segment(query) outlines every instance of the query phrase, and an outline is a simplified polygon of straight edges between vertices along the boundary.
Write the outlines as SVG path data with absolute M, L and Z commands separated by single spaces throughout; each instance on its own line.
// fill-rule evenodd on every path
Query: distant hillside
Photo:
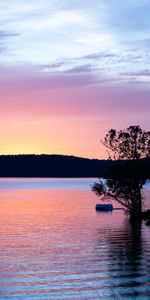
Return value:
M 55 155 L 0 155 L 0 177 L 101 177 L 106 178 L 110 177 L 112 166 L 118 165 L 118 162 L 114 162 L 110 160 L 102 160 L 81 158 L 73 156 Z M 150 158 L 140 160 L 136 165 L 136 172 L 138 175 L 138 177 L 146 178 L 150 178 Z M 126 168 L 124 168 L 122 173 L 126 174 Z M 125 164 L 125 162 L 121 162 L 121 164 Z
M 0 155 L 0 177 L 101 177 L 105 177 L 107 173 L 107 170 L 111 163 L 112 162 L 104 160 L 88 159 L 71 156 L 57 155 Z

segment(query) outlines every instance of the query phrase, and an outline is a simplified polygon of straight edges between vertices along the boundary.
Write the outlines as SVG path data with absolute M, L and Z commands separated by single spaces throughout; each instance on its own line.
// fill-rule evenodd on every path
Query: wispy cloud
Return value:
M 17 36 L 18 34 L 14 32 L 8 31 L 0 30 L 0 40 L 3 40 L 10 37 Z
M 17 37 L 18 35 L 17 33 L 12 31 L 0 30 L 0 52 L 2 56 L 2 59 L 4 54 L 4 56 L 7 55 L 10 47 L 10 39 L 14 38 L 12 37 Z
M 149 32 L 150 21 L 149 16 L 150 4 L 147 0 L 135 1 L 105 0 L 83 1 L 74 1 L 70 0 L 54 1 L 41 0 L 28 3 L 24 0 L 14 0 L 10 7 L 10 0 L 6 0 L 0 3 L 0 24 L 1 28 L 0 35 L 0 59 L 1 65 L 5 66 L 10 64 L 15 66 L 18 65 L 35 66 L 35 69 L 39 68 L 39 72 L 59 72 L 64 73 L 69 71 L 79 73 L 87 72 L 106 77 L 114 79 L 120 77 L 124 81 L 126 77 L 130 80 L 132 72 L 144 72 L 150 59 L 149 50 L 150 43 Z M 143 82 L 146 80 L 143 75 Z M 10 49 L 7 53 L 5 49 Z

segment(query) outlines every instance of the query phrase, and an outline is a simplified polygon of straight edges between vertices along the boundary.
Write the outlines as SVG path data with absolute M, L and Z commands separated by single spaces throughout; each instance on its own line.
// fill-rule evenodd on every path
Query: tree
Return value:
M 108 178 L 105 184 L 101 179 L 92 186 L 92 190 L 103 200 L 109 199 L 113 199 L 120 203 L 124 208 L 125 211 L 130 214 L 131 218 L 140 218 L 142 214 L 142 206 L 143 202 L 142 193 L 142 189 L 147 179 L 144 174 L 140 175 L 139 165 L 139 161 L 143 158 L 150 158 L 150 132 L 141 129 L 140 126 L 131 126 L 126 129 L 118 131 L 112 129 L 106 134 L 105 138 L 100 142 L 107 148 L 109 159 L 115 160 L 111 168 L 108 173 L 109 180 Z
M 141 129 L 140 126 L 131 126 L 124 130 L 116 131 L 115 129 L 111 129 L 106 135 L 104 139 L 104 141 L 101 141 L 103 145 L 107 148 L 110 160 L 111 159 L 116 159 L 120 160 L 124 159 L 131 160 L 137 160 L 146 157 L 150 157 L 150 131 L 146 131 Z

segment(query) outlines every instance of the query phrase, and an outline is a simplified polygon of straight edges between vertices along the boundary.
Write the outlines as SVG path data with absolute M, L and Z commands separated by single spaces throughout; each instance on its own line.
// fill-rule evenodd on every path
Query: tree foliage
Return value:
M 146 157 L 150 157 L 150 131 L 146 131 L 141 129 L 140 126 L 131 126 L 126 129 L 117 131 L 114 129 L 109 130 L 104 139 L 104 140 L 101 141 L 103 145 L 107 148 L 109 157 L 111 159 L 123 160 L 121 159 L 135 160 L 140 159 Z
M 117 131 L 114 129 L 109 130 L 104 139 L 101 141 L 108 151 L 109 159 L 117 160 L 111 169 L 109 179 L 107 179 L 105 183 L 101 180 L 93 184 L 92 189 L 100 198 L 102 200 L 108 200 L 112 199 L 115 200 L 123 206 L 125 211 L 130 214 L 133 218 L 139 217 L 142 211 L 143 198 L 141 193 L 143 186 L 146 182 L 146 178 L 140 178 L 140 174 L 139 170 L 137 175 L 138 166 L 137 162 L 141 159 L 146 157 L 150 157 L 150 132 L 141 129 L 140 126 L 131 126 L 124 130 Z M 125 160 L 124 164 L 121 162 Z
M 95 182 L 92 187 L 92 192 L 93 190 L 96 194 L 96 195 L 100 197 L 100 199 L 106 201 L 110 200 L 114 200 L 116 201 L 123 206 L 125 212 L 133 217 L 134 217 L 138 216 L 141 211 L 143 203 L 143 198 L 141 192 L 142 188 L 145 183 L 145 180 L 136 180 L 132 178 L 133 179 L 107 179 L 105 183 L 101 180 L 98 181 L 100 182 Z

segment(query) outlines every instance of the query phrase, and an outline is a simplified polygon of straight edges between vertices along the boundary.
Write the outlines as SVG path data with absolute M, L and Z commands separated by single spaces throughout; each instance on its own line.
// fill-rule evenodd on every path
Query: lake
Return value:
M 0 299 L 31 300 L 60 300 L 129 299 L 150 299 L 150 228 L 143 222 L 140 228 L 131 226 L 128 219 L 120 209 L 112 212 L 95 212 L 95 204 L 100 202 L 90 189 L 90 185 L 96 180 L 90 177 L 89 179 L 0 179 Z M 145 188 L 146 208 L 150 199 L 150 185 Z

